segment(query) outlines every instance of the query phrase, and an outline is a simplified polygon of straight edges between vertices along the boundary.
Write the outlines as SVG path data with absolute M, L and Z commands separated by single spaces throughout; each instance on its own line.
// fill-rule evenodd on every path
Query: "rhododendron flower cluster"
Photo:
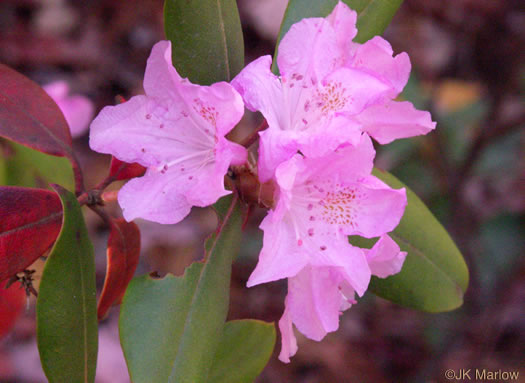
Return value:
M 264 233 L 263 245 L 257 266 L 247 282 L 249 286 L 288 278 L 288 289 L 283 316 L 279 322 L 282 338 L 281 361 L 288 362 L 298 349 L 292 326 L 309 338 L 318 340 L 338 328 L 340 314 L 355 303 L 355 297 L 365 293 L 372 275 L 384 278 L 400 271 L 406 255 L 388 235 L 399 224 L 407 202 L 405 189 L 394 190 L 371 174 L 375 155 L 372 138 L 382 144 L 401 138 L 427 133 L 435 127 L 428 112 L 418 111 L 408 102 L 394 101 L 407 83 L 411 63 L 405 53 L 394 56 L 390 44 L 379 36 L 361 45 L 352 41 L 356 34 L 356 13 L 340 2 L 328 17 L 305 19 L 293 25 L 280 44 L 277 59 L 280 77 L 271 72 L 271 56 L 265 56 L 255 60 L 237 75 L 231 85 L 223 82 L 207 86 L 197 86 L 180 77 L 172 65 L 170 43 L 165 41 L 156 44 L 148 61 L 144 82 L 145 96 L 136 96 L 118 106 L 106 107 L 92 123 L 90 143 L 94 150 L 111 154 L 125 162 L 137 162 L 149 169 L 143 177 L 131 180 L 120 190 L 119 199 L 125 219 L 143 218 L 162 223 L 175 223 L 183 219 L 193 206 L 209 206 L 229 192 L 224 187 L 224 177 L 230 166 L 246 162 L 246 149 L 224 137 L 240 120 L 244 107 L 263 113 L 269 127 L 260 133 L 258 175 L 260 183 L 273 183 L 275 190 L 272 207 L 260 226 Z M 378 239 L 372 249 L 363 249 L 350 244 L 348 237 L 352 235 Z
M 262 181 L 274 180 L 277 185 L 274 207 L 260 225 L 264 233 L 263 245 L 258 264 L 248 282 L 248 286 L 288 278 L 288 294 L 285 301 L 285 311 L 279 323 L 282 337 L 281 361 L 288 362 L 298 349 L 291 324 L 308 337 L 317 341 L 338 328 L 339 315 L 354 303 L 355 292 L 361 297 L 366 290 L 372 274 L 383 278 L 400 271 L 406 255 L 388 235 L 399 223 L 406 205 L 405 189 L 393 190 L 371 174 L 375 153 L 369 136 L 383 144 L 395 139 L 427 133 L 435 127 L 428 112 L 418 111 L 408 102 L 394 101 L 407 82 L 410 70 L 410 61 L 405 52 L 394 57 L 390 44 L 379 36 L 361 45 L 351 41 L 357 34 L 355 13 L 340 1 L 328 18 L 308 18 L 293 25 L 280 44 L 277 59 L 280 78 L 271 73 L 271 56 L 261 57 L 250 64 L 234 79 L 233 85 L 243 95 L 247 108 L 262 112 L 270 127 L 260 134 L 259 175 Z M 368 238 L 380 237 L 373 248 L 368 250 L 352 246 L 348 240 L 348 235 L 358 235 Z

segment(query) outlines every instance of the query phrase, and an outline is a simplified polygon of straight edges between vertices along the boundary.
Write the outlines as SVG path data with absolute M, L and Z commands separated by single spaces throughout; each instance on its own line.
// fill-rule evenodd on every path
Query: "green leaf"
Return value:
M 354 40 L 356 42 L 361 43 L 365 42 L 375 36 L 382 34 L 390 22 L 403 0 L 343 0 L 350 8 L 356 11 L 358 15 L 357 22 L 358 33 Z M 279 34 L 273 62 L 273 72 L 278 73 L 276 61 L 279 43 L 282 38 L 294 23 L 300 22 L 303 18 L 320 17 L 325 17 L 329 15 L 338 2 L 337 0 L 289 0 L 281 26 Z
M 238 320 L 225 323 L 224 330 L 214 360 L 208 379 L 208 383 L 252 383 L 264 368 L 270 357 L 273 351 L 276 337 L 274 324 L 255 320 Z
M 189 78 L 192 83 L 207 85 L 221 81 L 230 81 L 244 67 L 244 49 L 243 38 L 239 15 L 235 0 L 166 0 L 164 7 L 164 23 L 166 36 L 172 43 L 172 53 L 174 65 L 180 75 Z
M 460 252 L 447 232 L 425 205 L 412 191 L 391 174 L 375 169 L 373 174 L 392 187 L 398 189 L 403 187 L 407 189 L 408 204 L 403 217 L 399 225 L 390 235 L 398 244 L 402 250 L 408 253 L 406 260 L 400 273 L 384 279 L 373 277 L 369 287 L 372 292 L 384 298 L 404 306 L 431 312 L 439 312 L 452 310 L 462 305 L 463 297 L 468 285 L 469 276 L 467 267 Z M 359 239 L 358 237 L 351 237 L 352 244 L 362 247 L 371 247 L 370 240 Z
M 61 157 L 52 156 L 10 141 L 9 145 L 14 153 L 4 160 L 4 178 L 0 177 L 0 184 L 33 187 L 39 187 L 54 183 L 62 185 L 69 190 L 74 190 L 74 180 L 72 167 L 70 161 L 65 158 Z
M 64 211 L 62 229 L 46 263 L 40 285 L 37 303 L 37 340 L 42 366 L 49 382 L 94 382 L 98 347 L 98 330 L 97 326 L 95 272 L 93 247 L 89 239 L 81 211 L 74 194 L 57 185 L 53 186 L 61 199 Z
M 221 222 L 217 231 L 206 243 L 205 263 L 197 262 L 187 268 L 183 276 L 179 277 L 168 275 L 162 279 L 154 279 L 149 276 L 136 277 L 128 286 L 121 308 L 119 324 L 121 343 L 133 383 L 180 382 L 196 383 L 206 382 L 216 349 L 220 341 L 228 309 L 231 266 L 234 256 L 238 251 L 241 234 L 241 216 L 236 197 L 222 198 L 216 206 Z

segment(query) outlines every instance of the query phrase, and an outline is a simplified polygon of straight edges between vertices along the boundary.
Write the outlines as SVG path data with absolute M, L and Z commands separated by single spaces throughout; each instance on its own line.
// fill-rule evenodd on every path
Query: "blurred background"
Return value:
M 430 110 L 438 128 L 426 137 L 400 140 L 378 148 L 377 166 L 395 174 L 419 195 L 448 230 L 463 253 L 470 270 L 470 284 L 463 307 L 449 313 L 429 314 L 407 309 L 368 294 L 342 316 L 339 330 L 318 343 L 298 335 L 299 351 L 288 366 L 278 362 L 279 339 L 271 361 L 257 380 L 258 383 L 383 382 L 442 382 L 447 369 L 476 369 L 520 371 L 519 381 L 525 382 L 525 219 L 525 105 L 523 95 L 525 87 L 525 2 L 518 0 L 405 0 L 384 36 L 392 43 L 395 52 L 408 52 L 414 69 L 403 95 L 420 109 Z M 97 113 L 103 106 L 117 103 L 117 96 L 128 98 L 141 92 L 146 60 L 153 44 L 164 37 L 162 23 L 163 0 L 75 0 L 1 0 L 0 5 L 0 61 L 44 85 L 59 80 L 68 82 L 72 92 L 90 98 Z M 155 271 L 181 274 L 187 265 L 202 255 L 202 241 L 215 227 L 215 215 L 210 209 L 193 209 L 189 218 L 176 225 L 161 225 L 139 221 L 143 236 L 139 274 Z M 265 212 L 256 210 L 247 225 L 242 253 L 234 264 L 229 319 L 248 318 L 277 321 L 282 315 L 286 284 L 279 282 L 247 289 L 244 285 L 255 265 L 262 237 L 258 226 Z M 0 340 L 0 382 L 34 383 L 46 381 L 41 370 L 35 338 L 34 298 L 9 335 Z M 272 54 L 287 0 L 238 0 L 244 32 L 247 63 L 263 54 Z M 118 340 L 118 306 L 101 325 L 97 383 L 130 382 Z M 87 132 L 75 139 L 74 145 L 85 171 L 88 187 L 97 184 L 106 173 L 110 158 L 90 151 Z M 86 211 L 86 219 L 96 250 L 98 287 L 102 287 L 105 271 L 105 249 L 108 233 L 100 219 Z M 46 176 L 31 168 L 31 154 L 15 163 L 13 152 L 3 149 L 4 160 L 18 167 L 7 183 L 45 183 Z M 262 116 L 249 113 L 234 134 L 240 139 L 247 136 Z M 107 206 L 114 216 L 121 212 L 115 203 Z M 41 262 L 33 267 L 41 270 Z

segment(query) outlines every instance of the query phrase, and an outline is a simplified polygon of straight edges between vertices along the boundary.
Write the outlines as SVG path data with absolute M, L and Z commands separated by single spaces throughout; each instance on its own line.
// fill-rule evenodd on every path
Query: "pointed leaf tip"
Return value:
M 112 156 L 112 160 L 111 160 L 109 176 L 114 178 L 116 180 L 126 180 L 137 177 L 140 177 L 144 175 L 147 169 L 141 165 L 137 163 L 127 163 L 120 160 Z
M 40 189 L 36 189 L 8 186 L 1 186 L 0 191 L 0 238 L 0 281 L 4 280 L 25 269 L 53 245 L 60 231 L 62 223 L 62 205 L 57 195 L 51 191 Z
M 98 319 L 103 319 L 112 305 L 120 303 L 127 287 L 133 276 L 138 265 L 140 252 L 140 231 L 137 225 L 132 222 L 128 222 L 123 219 L 112 219 L 111 224 L 111 229 L 108 241 L 106 277 L 102 293 L 99 299 L 97 311 Z

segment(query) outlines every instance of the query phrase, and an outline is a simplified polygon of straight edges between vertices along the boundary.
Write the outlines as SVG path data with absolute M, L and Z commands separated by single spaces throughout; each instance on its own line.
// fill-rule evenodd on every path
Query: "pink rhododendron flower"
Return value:
M 281 332 L 282 344 L 279 360 L 288 363 L 297 350 L 297 344 L 293 329 L 293 323 L 304 334 L 311 339 L 319 341 L 329 332 L 336 331 L 339 325 L 339 318 L 342 312 L 346 310 L 356 303 L 355 298 L 356 291 L 351 283 L 345 277 L 340 268 L 336 267 L 313 267 L 309 265 L 303 269 L 296 275 L 288 279 L 288 294 L 285 300 L 285 310 L 279 322 L 279 328 Z M 398 245 L 385 233 L 370 250 L 364 250 L 371 274 L 383 278 L 398 273 L 401 269 L 407 252 L 401 252 Z
M 370 138 L 364 134 L 356 146 L 347 146 L 321 157 L 310 158 L 297 154 L 277 167 L 275 177 L 277 185 L 276 204 L 260 225 L 264 232 L 263 246 L 257 266 L 247 282 L 249 286 L 289 277 L 289 288 L 285 312 L 280 324 L 283 335 L 283 353 L 280 359 L 286 361 L 296 350 L 295 340 L 290 338 L 294 334 L 289 331 L 292 323 L 309 338 L 320 340 L 328 332 L 337 330 L 339 314 L 343 307 L 348 308 L 355 292 L 361 297 L 366 290 L 373 270 L 378 270 L 383 275 L 403 264 L 401 258 L 387 239 L 381 239 L 371 251 L 352 246 L 348 240 L 348 235 L 360 235 L 368 238 L 381 237 L 395 228 L 402 217 L 406 204 L 405 189 L 394 190 L 375 177 L 370 175 L 375 154 Z M 385 258 L 389 263 L 396 262 L 393 266 L 384 266 Z
M 189 213 L 192 206 L 207 206 L 216 202 L 218 198 L 229 193 L 224 187 L 224 177 L 230 164 L 242 164 L 246 159 L 246 150 L 241 146 L 228 140 L 224 137 L 240 120 L 244 111 L 242 99 L 232 86 L 223 81 L 209 86 L 196 85 L 180 77 L 171 62 L 171 43 L 163 40 L 154 46 L 147 63 L 144 81 L 145 95 L 132 97 L 128 102 L 115 106 L 105 107 L 91 124 L 90 145 L 95 151 L 111 154 L 123 161 L 130 163 L 137 162 L 148 169 L 144 177 L 132 179 L 119 191 L 118 200 L 125 218 L 129 221 L 139 217 L 162 223 L 177 223 Z
M 426 133 L 435 127 L 428 112 L 418 111 L 410 103 L 393 101 L 406 84 L 410 70 L 410 61 L 405 52 L 395 56 L 389 43 L 380 37 L 376 37 L 362 45 L 351 41 L 356 35 L 356 13 L 340 1 L 328 18 L 307 18 L 293 25 L 280 43 L 277 60 L 281 78 L 271 74 L 271 56 L 264 56 L 249 64 L 231 83 L 241 93 L 248 108 L 254 111 L 260 111 L 268 121 L 269 128 L 261 133 L 259 168 L 259 176 L 263 182 L 273 177 L 275 170 L 280 163 L 290 158 L 299 150 L 307 157 L 321 156 L 335 149 L 342 144 L 358 144 L 361 132 L 366 132 L 381 143 L 388 143 L 395 139 Z
M 59 107 L 63 114 L 69 126 L 71 134 L 73 138 L 80 136 L 86 132 L 94 115 L 94 104 L 87 98 L 80 95 L 69 95 L 69 87 L 67 83 L 62 81 L 57 81 L 43 86 L 43 88 Z

